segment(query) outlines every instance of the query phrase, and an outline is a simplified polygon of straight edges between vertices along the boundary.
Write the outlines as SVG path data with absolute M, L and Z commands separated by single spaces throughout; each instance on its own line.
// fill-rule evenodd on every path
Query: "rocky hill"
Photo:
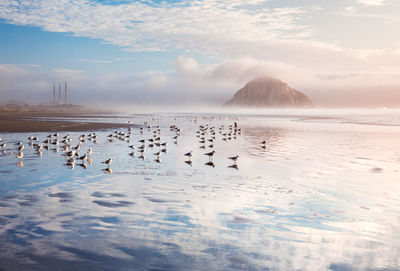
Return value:
M 284 82 L 278 79 L 269 77 L 258 77 L 249 82 L 242 88 L 236 92 L 232 99 L 225 103 L 225 105 L 229 105 L 251 107 L 313 107 L 311 100 L 303 93 L 290 87 Z

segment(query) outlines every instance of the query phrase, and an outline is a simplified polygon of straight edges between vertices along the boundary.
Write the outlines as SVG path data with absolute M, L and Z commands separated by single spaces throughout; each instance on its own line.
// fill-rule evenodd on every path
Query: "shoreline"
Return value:
M 97 130 L 116 128 L 123 128 L 131 126 L 133 125 L 131 124 L 100 122 L 85 122 L 62 120 L 56 120 L 52 121 L 44 120 L 40 120 L 39 118 L 53 117 L 66 118 L 87 118 L 89 117 L 96 118 L 100 117 L 104 119 L 111 116 L 103 116 L 104 112 L 67 113 L 39 112 L 0 112 L 0 133 L 34 132 L 67 132 Z

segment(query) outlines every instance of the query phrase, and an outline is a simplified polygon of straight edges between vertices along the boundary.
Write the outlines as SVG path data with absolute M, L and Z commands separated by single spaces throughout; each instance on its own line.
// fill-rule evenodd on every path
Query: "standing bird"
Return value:
M 3 152 L 6 152 L 6 143 L 1 143 L 3 144 L 0 144 L 1 149 L 2 147 Z
M 24 145 L 21 143 L 20 142 L 18 149 L 17 147 L 18 151 L 22 151 L 24 149 Z
M 239 157 L 237 154 L 236 156 L 230 157 L 227 158 L 230 159 L 234 161 L 235 164 L 236 162 Z
M 110 166 L 112 162 L 112 158 L 110 158 L 108 159 L 102 163 L 108 164 L 106 165 Z
M 185 153 L 184 155 L 190 159 L 191 159 L 192 155 L 192 151 Z
M 89 155 L 85 154 L 77 159 L 81 160 L 85 160 L 89 157 L 87 156 Z
M 204 154 L 204 155 L 208 156 L 210 160 L 212 159 L 215 154 L 215 151 L 210 152 Z

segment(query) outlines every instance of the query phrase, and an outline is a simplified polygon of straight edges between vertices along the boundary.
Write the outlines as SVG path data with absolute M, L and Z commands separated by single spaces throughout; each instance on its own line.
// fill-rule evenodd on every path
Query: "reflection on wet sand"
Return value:
M 0 155 L 0 269 L 27 270 L 57 269 L 74 270 L 127 270 L 132 269 L 189 270 L 395 270 L 399 268 L 398 183 L 398 130 L 394 127 L 382 129 L 377 134 L 368 129 L 355 132 L 351 127 L 341 126 L 334 129 L 312 122 L 294 124 L 280 119 L 223 116 L 219 117 L 183 115 L 166 116 L 158 115 L 145 120 L 149 125 L 132 130 L 131 143 L 124 141 L 122 131 L 103 131 L 96 133 L 96 143 L 90 140 L 82 143 L 80 158 L 86 153 L 93 159 L 88 167 L 78 166 L 71 170 L 64 166 L 66 159 L 61 153 L 43 150 L 43 157 L 37 157 L 35 148 L 26 144 L 24 151 L 23 167 L 17 168 L 16 148 L 11 155 Z M 0 135 L 10 146 L 27 138 L 26 134 Z M 141 160 L 128 154 L 133 151 L 137 152 L 144 142 L 149 159 Z M 230 127 L 235 121 L 241 129 L 240 136 L 229 135 Z M 70 132 L 71 146 L 78 148 L 80 134 Z M 161 137 L 160 145 L 166 142 L 167 153 L 149 139 Z M 102 164 L 112 156 L 112 164 Z M 203 154 L 212 152 L 216 154 L 210 158 Z M 102 170 L 112 170 L 112 174 L 104 174 Z M 162 164 L 154 161 L 158 157 L 162 158 Z M 45 138 L 48 134 L 42 133 L 37 137 Z M 108 142 L 110 133 L 115 142 Z M 59 134 L 59 142 L 63 140 L 64 134 Z M 197 142 L 203 137 L 206 144 Z M 75 165 L 86 164 L 84 159 Z M 189 160 L 187 153 L 193 149 Z M 204 144 L 205 150 L 197 149 Z M 211 138 L 213 146 L 209 148 Z

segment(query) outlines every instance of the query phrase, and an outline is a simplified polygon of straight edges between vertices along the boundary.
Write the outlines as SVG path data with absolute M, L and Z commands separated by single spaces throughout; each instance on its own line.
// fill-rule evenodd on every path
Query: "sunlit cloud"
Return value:
M 384 4 L 385 0 L 357 0 L 357 4 L 358 3 L 362 5 L 369 6 L 382 6 Z
M 162 51 L 172 49 L 185 49 L 206 52 L 215 52 L 213 42 L 224 43 L 228 46 L 236 41 L 245 42 L 264 42 L 273 39 L 286 39 L 306 37 L 310 36 L 310 28 L 301 23 L 305 10 L 298 8 L 266 8 L 266 0 L 254 1 L 218 1 L 214 0 L 202 1 L 183 1 L 176 3 L 148 4 L 136 1 L 118 5 L 105 5 L 98 3 L 81 0 L 56 2 L 47 0 L 37 1 L 22 0 L 17 2 L 9 0 L 0 2 L 0 17 L 11 23 L 22 25 L 29 25 L 41 27 L 45 30 L 56 32 L 70 32 L 75 35 L 100 39 L 106 42 L 123 47 L 131 51 Z
M 316 104 L 333 103 L 344 104 L 346 95 L 353 96 L 373 104 L 373 99 L 366 99 L 362 92 L 378 95 L 384 89 L 389 96 L 388 101 L 392 103 L 397 94 L 395 90 L 400 84 L 398 73 L 400 69 L 400 48 L 398 44 L 376 49 L 344 46 L 342 42 L 329 42 L 313 37 L 322 29 L 317 28 L 318 21 L 313 23 L 310 17 L 314 11 L 327 16 L 324 9 L 317 6 L 275 6 L 264 0 L 248 1 L 219 1 L 215 0 L 167 2 L 131 1 L 112 5 L 91 1 L 79 0 L 73 1 L 25 0 L 17 1 L 5 0 L 0 3 L 0 15 L 7 23 L 40 27 L 46 31 L 63 32 L 77 36 L 93 38 L 131 52 L 177 52 L 181 53 L 169 70 L 160 71 L 156 69 L 133 73 L 125 66 L 123 72 L 97 72 L 97 78 L 82 70 L 71 70 L 62 68 L 40 67 L 33 68 L 2 65 L 0 71 L 5 82 L 1 96 L 12 95 L 18 97 L 28 97 L 22 94 L 31 90 L 33 83 L 28 85 L 29 79 L 44 87 L 36 90 L 37 95 L 30 95 L 37 101 L 43 100 L 47 91 L 45 85 L 58 80 L 70 80 L 71 95 L 74 89 L 79 92 L 80 102 L 91 100 L 131 103 L 192 102 L 221 104 L 246 82 L 258 76 L 267 75 L 279 78 L 313 98 Z M 377 9 L 385 8 L 393 2 L 378 0 L 362 0 L 335 6 L 335 15 L 347 20 L 370 20 L 389 23 L 395 28 L 400 22 L 393 14 L 385 14 Z M 141 63 L 132 57 L 84 56 L 75 60 L 80 63 L 101 64 L 96 67 L 117 65 L 122 62 L 135 62 L 139 67 Z M 204 65 L 194 55 L 212 58 L 217 64 Z M 18 77 L 21 73 L 29 75 L 25 77 Z M 370 6 L 380 6 L 374 11 Z

